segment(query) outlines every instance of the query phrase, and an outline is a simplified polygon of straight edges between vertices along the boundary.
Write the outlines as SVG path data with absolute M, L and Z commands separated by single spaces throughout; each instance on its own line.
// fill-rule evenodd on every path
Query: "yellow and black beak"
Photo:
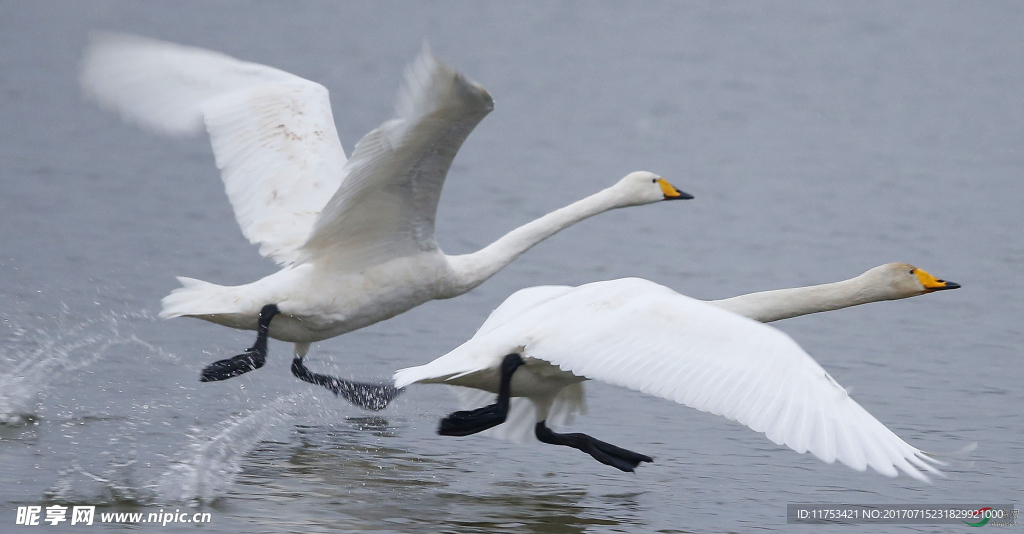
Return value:
M 921 283 L 925 288 L 925 292 L 928 293 L 941 290 L 954 289 L 961 288 L 960 284 L 953 282 L 937 279 L 929 273 L 919 268 L 913 271 Z
M 693 196 L 678 189 L 663 178 L 657 180 L 657 182 L 661 188 L 665 200 L 678 200 L 693 199 Z

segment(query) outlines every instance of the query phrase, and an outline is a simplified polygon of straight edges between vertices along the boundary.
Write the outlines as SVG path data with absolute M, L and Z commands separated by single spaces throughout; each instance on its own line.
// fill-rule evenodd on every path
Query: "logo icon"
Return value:
M 976 527 L 980 527 L 986 525 L 991 518 L 991 514 L 986 514 L 985 511 L 991 511 L 994 509 L 990 507 L 986 507 L 978 510 L 974 515 L 984 517 L 981 521 L 974 523 L 970 523 L 966 521 L 961 521 L 969 526 Z

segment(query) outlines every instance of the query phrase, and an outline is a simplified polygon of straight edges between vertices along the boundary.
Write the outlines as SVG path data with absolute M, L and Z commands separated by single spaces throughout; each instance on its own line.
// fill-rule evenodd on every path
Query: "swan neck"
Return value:
M 755 320 L 765 323 L 810 314 L 840 309 L 867 303 L 901 298 L 879 289 L 875 285 L 869 284 L 861 277 L 828 284 L 753 293 L 726 299 L 711 301 L 712 304 Z
M 543 216 L 511 231 L 491 244 L 474 253 L 452 256 L 448 258 L 455 282 L 453 289 L 454 296 L 470 290 L 482 283 L 541 241 L 574 224 L 595 215 L 621 206 L 616 200 L 616 195 L 608 188 Z

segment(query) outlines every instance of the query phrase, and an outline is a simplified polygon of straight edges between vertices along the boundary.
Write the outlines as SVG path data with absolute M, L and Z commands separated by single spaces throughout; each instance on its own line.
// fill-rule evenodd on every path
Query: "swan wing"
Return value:
M 104 107 L 118 111 L 125 120 L 166 135 L 196 134 L 206 125 L 225 188 L 244 236 L 251 242 L 260 244 L 260 253 L 280 264 L 294 263 L 300 247 L 308 238 L 317 216 L 344 179 L 345 156 L 335 128 L 327 90 L 319 84 L 268 66 L 241 61 L 225 54 L 132 35 L 98 32 L 92 34 L 82 62 L 81 81 L 84 92 Z
M 493 107 L 491 97 L 483 88 L 441 63 L 425 48 L 406 70 L 404 83 L 396 102 L 396 117 L 364 136 L 357 144 L 345 169 L 347 178 L 319 215 L 309 238 L 300 250 L 300 261 L 328 260 L 334 270 L 356 270 L 392 259 L 437 250 L 434 234 L 435 214 L 443 183 L 454 156 L 468 135 Z
M 436 381 L 457 378 L 497 364 L 509 350 L 521 350 L 526 357 L 551 362 L 564 371 L 664 398 L 739 422 L 800 453 L 808 451 L 829 464 L 837 460 L 861 472 L 869 466 L 880 473 L 895 477 L 898 469 L 917 479 L 927 480 L 925 473 L 940 474 L 928 461 L 939 463 L 903 441 L 850 397 L 847 392 L 787 335 L 776 329 L 675 292 L 663 286 L 641 279 L 624 279 L 584 285 L 534 308 L 467 342 L 434 362 L 395 374 L 401 385 L 414 381 Z
M 492 312 L 478 330 L 474 337 L 480 336 L 495 329 L 508 321 L 545 302 L 549 301 L 574 289 L 574 286 L 533 286 L 516 291 Z

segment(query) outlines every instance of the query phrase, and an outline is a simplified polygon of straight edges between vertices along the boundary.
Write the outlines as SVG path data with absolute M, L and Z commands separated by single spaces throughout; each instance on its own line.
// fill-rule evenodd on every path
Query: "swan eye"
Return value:
M 914 269 L 912 269 L 908 272 L 911 274 L 915 274 L 916 268 Z
M 657 183 L 657 179 L 655 178 L 656 179 L 652 179 L 652 183 Z

